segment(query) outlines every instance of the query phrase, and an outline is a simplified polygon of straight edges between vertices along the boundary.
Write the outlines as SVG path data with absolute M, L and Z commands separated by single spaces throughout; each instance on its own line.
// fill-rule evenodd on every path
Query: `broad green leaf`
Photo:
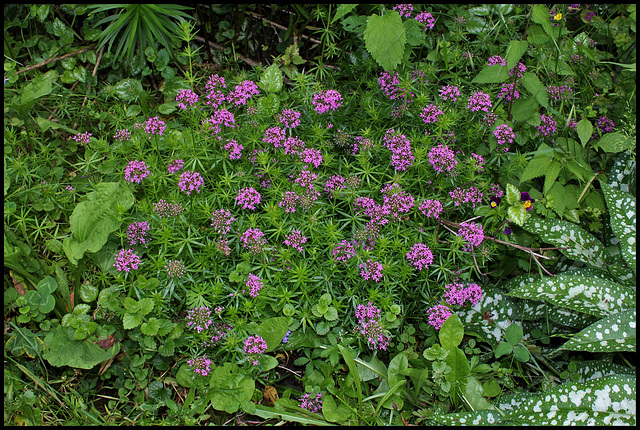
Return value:
M 62 124 L 57 123 L 57 122 L 46 119 L 36 115 L 36 121 L 41 131 L 44 132 L 50 129 L 56 130 L 61 129 L 69 133 L 74 134 L 78 134 L 78 131 Z
M 291 318 L 287 317 L 273 317 L 262 322 L 256 330 L 256 333 L 264 339 L 268 346 L 267 352 L 273 351 L 277 347 L 280 345 L 287 331 L 290 324 Z
M 506 330 L 504 335 L 505 339 L 510 345 L 514 346 L 520 343 L 523 337 L 523 332 L 522 328 L 517 324 L 511 324 Z
M 457 381 L 462 381 L 469 373 L 469 365 L 466 357 L 464 353 L 461 349 L 457 348 L 450 349 L 446 361 L 447 365 L 451 367 L 451 371 L 444 376 L 446 380 L 453 384 Z
M 331 22 L 332 24 L 349 13 L 359 5 L 357 4 L 340 4 L 337 9 L 333 18 Z
M 148 323 L 143 323 L 141 326 L 141 331 L 144 335 L 149 336 L 155 336 L 158 332 L 160 325 L 159 321 L 157 318 L 153 317 L 151 318 L 150 318 Z
M 330 395 L 325 395 L 327 396 L 323 396 L 322 407 L 322 414 L 325 419 L 330 422 L 336 422 L 338 423 L 346 421 L 350 418 L 352 413 L 348 406 L 340 402 L 340 404 L 336 404 L 334 397 Z
M 484 398 L 483 394 L 484 390 L 482 385 L 476 378 L 472 376 L 467 376 L 464 391 L 464 396 L 467 401 L 473 410 L 477 411 L 480 410 L 495 410 L 496 408 Z
M 501 83 L 506 81 L 509 77 L 509 69 L 501 65 L 493 65 L 489 66 L 486 66 L 476 75 L 472 81 L 474 83 L 484 84 L 489 83 Z
M 560 162 L 554 159 L 551 162 L 548 167 L 545 177 L 543 192 L 546 195 L 554 184 L 560 172 L 562 166 Z
M 601 185 L 609 211 L 611 228 L 614 233 L 620 242 L 620 248 L 623 258 L 635 273 L 636 270 L 636 199 L 631 194 L 620 191 L 602 182 Z
M 510 355 L 513 351 L 513 345 L 507 342 L 500 342 L 496 347 L 495 352 L 494 350 L 495 358 L 497 359 L 505 355 Z
M 82 284 L 80 288 L 80 299 L 86 303 L 90 303 L 97 299 L 99 291 L 97 287 L 89 284 Z
M 154 302 L 152 298 L 141 298 L 138 304 L 139 307 L 139 311 L 138 311 L 140 315 L 144 316 L 148 314 L 153 310 L 154 306 Z
M 402 59 L 406 41 L 406 31 L 401 18 L 398 12 L 394 10 L 389 10 L 382 16 L 373 13 L 367 20 L 367 26 L 364 33 L 365 45 L 367 50 L 378 64 L 386 71 L 393 71 Z
M 387 369 L 384 363 L 379 360 L 374 354 L 368 362 L 359 357 L 354 359 L 358 368 L 361 381 L 367 381 L 376 378 L 387 379 Z
M 17 327 L 12 333 L 6 343 L 5 348 L 6 351 L 10 351 L 13 356 L 20 356 L 24 354 L 31 358 L 35 358 L 40 355 L 40 354 L 43 349 L 43 340 L 28 329 L 23 327 Z
M 524 98 L 522 97 L 517 100 L 513 102 L 511 111 L 514 121 L 525 121 L 533 116 L 538 110 L 539 105 L 535 97 L 531 96 L 531 97 Z
M 68 328 L 60 325 L 45 337 L 44 342 L 44 350 L 43 357 L 52 365 L 57 367 L 68 366 L 75 368 L 90 369 L 96 365 L 115 356 L 120 351 L 121 347 L 119 341 L 106 351 L 90 340 L 71 340 L 67 334 Z
M 58 289 L 58 285 L 55 279 L 51 276 L 47 276 L 41 280 L 36 287 L 39 293 L 44 296 L 49 295 L 56 291 Z
M 517 224 L 517 225 L 522 226 L 526 220 L 530 217 L 530 215 L 522 204 L 516 204 L 518 205 L 511 206 L 507 209 L 508 215 L 510 220 Z
M 438 334 L 441 346 L 445 349 L 451 349 L 456 348 L 462 341 L 464 334 L 464 327 L 458 316 L 454 314 L 449 317 L 443 324 Z
M 539 4 L 532 6 L 531 13 L 531 17 L 534 22 L 541 25 L 546 34 L 553 38 L 554 38 L 554 34 L 552 28 L 550 20 L 550 14 L 548 9 L 546 6 Z
M 507 184 L 506 187 L 506 199 L 509 205 L 513 205 L 515 202 L 520 201 L 521 194 L 519 190 L 513 185 L 511 184 Z
M 124 102 L 134 102 L 145 92 L 140 81 L 135 79 L 124 79 L 115 84 L 112 90 L 119 99 Z
M 593 267 L 600 268 L 604 267 L 606 257 L 605 253 L 605 249 L 600 240 L 579 226 L 570 222 L 557 219 L 544 219 L 533 216 L 525 221 L 522 227 L 529 232 L 538 235 L 542 241 L 550 243 L 559 248 L 560 252 L 569 258 L 583 262 Z
M 124 329 L 129 330 L 134 328 L 138 326 L 142 323 L 142 319 L 140 315 L 128 313 L 125 313 L 125 314 L 122 321 L 123 321 L 123 325 Z
M 549 109 L 548 98 L 547 92 L 545 87 L 534 73 L 530 72 L 525 72 L 522 77 L 521 80 L 526 89 L 534 96 L 540 105 Z
M 552 158 L 552 154 L 547 152 L 537 152 L 529 162 L 526 167 L 524 171 L 520 177 L 520 182 L 523 183 L 531 179 L 542 176 L 546 175 L 548 166 L 551 162 Z M 545 144 L 541 144 L 539 150 L 542 151 L 548 148 Z
M 537 24 L 534 24 L 529 27 L 529 31 L 527 37 L 528 42 L 534 45 L 541 45 L 546 43 L 551 39 L 545 32 L 541 26 Z
M 237 365 L 227 362 L 222 366 L 218 366 L 211 372 L 210 385 L 210 389 L 208 395 L 212 407 L 217 410 L 224 411 L 231 414 L 237 412 L 241 404 L 250 400 L 255 389 L 255 381 L 249 376 L 244 374 Z
M 280 69 L 278 64 L 274 63 L 266 69 L 263 73 L 258 85 L 261 89 L 267 93 L 275 93 L 279 92 L 282 88 L 283 84 L 283 75 Z
M 395 385 L 398 381 L 406 379 L 401 373 L 409 367 L 407 355 L 401 352 L 394 357 L 389 364 L 387 375 L 388 379 L 388 383 L 391 387 Z
M 598 352 L 604 352 L 625 351 L 636 352 L 636 309 L 635 308 L 608 316 L 594 323 L 571 337 L 571 339 L 562 345 L 560 349 L 564 350 Z
M 70 217 L 70 224 L 73 238 L 65 238 L 63 245 L 66 255 L 73 263 L 82 257 L 85 252 L 97 252 L 106 244 L 109 234 L 119 228 L 120 224 L 116 217 L 117 213 L 116 208 L 126 211 L 134 204 L 134 196 L 129 189 L 120 183 L 100 183 L 96 185 L 96 191 L 87 194 L 85 201 L 78 203 Z
M 25 86 L 22 92 L 21 99 L 21 104 L 25 104 L 47 95 L 52 92 L 52 84 L 51 80 L 38 77 L 35 77 L 29 84 Z
M 506 51 L 505 58 L 507 64 L 506 69 L 510 70 L 516 66 L 528 48 L 528 43 L 525 41 L 510 41 Z
M 616 153 L 635 148 L 636 144 L 634 140 L 628 138 L 621 133 L 617 132 L 611 132 L 613 133 L 608 133 L 602 136 L 602 138 L 593 145 L 593 149 L 600 149 L 605 152 L 612 153 Z
M 168 115 L 176 111 L 177 107 L 177 102 L 167 102 L 165 103 L 164 103 L 158 107 L 158 111 L 163 115 Z
M 523 299 L 543 300 L 555 305 L 600 317 L 623 311 L 635 306 L 635 292 L 630 288 L 609 280 L 605 277 L 590 277 L 581 270 L 574 270 L 561 273 L 554 277 L 545 277 L 530 283 L 526 279 L 516 278 L 520 283 L 518 287 L 511 290 L 507 295 Z
M 577 130 L 578 136 L 583 147 L 584 147 L 591 137 L 593 130 L 593 126 L 591 122 L 586 118 L 582 118 L 577 124 Z
M 348 348 L 342 345 L 338 344 L 337 347 L 341 354 L 354 380 L 356 385 L 355 389 L 358 396 L 359 406 L 360 410 L 362 407 L 362 395 L 360 379 L 358 369 L 353 357 L 355 356 L 352 351 Z
M 418 21 L 414 19 L 408 19 L 403 21 L 403 24 L 406 30 L 407 38 L 407 44 L 411 46 L 421 46 L 425 43 L 426 35 L 424 29 L 424 25 Z

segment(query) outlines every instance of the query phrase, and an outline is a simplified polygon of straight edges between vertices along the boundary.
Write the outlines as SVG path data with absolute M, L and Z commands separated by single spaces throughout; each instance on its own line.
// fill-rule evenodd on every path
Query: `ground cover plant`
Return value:
M 256 5 L 237 8 L 215 5 L 205 11 L 170 5 L 13 5 L 5 6 L 4 236 L 5 424 L 275 424 L 287 422 L 309 425 L 509 424 L 635 424 L 636 320 L 635 5 L 385 5 L 294 5 L 268 11 Z M 275 32 L 271 58 L 255 63 L 256 38 L 265 27 Z M 139 19 L 156 14 L 161 18 L 138 25 Z

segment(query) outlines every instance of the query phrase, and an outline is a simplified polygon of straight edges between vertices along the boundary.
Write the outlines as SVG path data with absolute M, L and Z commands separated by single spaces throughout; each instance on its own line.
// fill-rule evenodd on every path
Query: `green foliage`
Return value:
M 44 339 L 44 347 L 43 358 L 52 365 L 57 367 L 66 366 L 83 369 L 90 369 L 94 367 L 98 364 L 113 357 L 120 351 L 121 346 L 118 342 L 112 346 L 107 350 L 103 349 L 90 339 L 78 340 L 75 337 L 75 330 L 71 327 L 65 327 L 61 325 L 50 332 Z
M 372 14 L 367 20 L 366 30 L 364 32 L 365 45 L 370 54 L 383 69 L 391 71 L 397 67 L 402 58 L 407 37 L 406 30 L 402 23 L 402 19 L 397 11 L 389 11 L 382 16 Z

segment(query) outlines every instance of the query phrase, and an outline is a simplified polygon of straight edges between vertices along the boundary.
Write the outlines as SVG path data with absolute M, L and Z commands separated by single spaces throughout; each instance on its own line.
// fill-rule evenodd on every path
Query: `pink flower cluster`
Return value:
M 426 124 L 432 123 L 436 123 L 438 120 L 438 115 L 443 115 L 443 111 L 440 107 L 433 104 L 429 104 L 424 108 L 420 114 L 420 116 Z
M 255 95 L 259 94 L 259 90 L 257 85 L 253 81 L 249 80 L 245 80 L 240 84 L 235 86 L 233 91 L 229 95 L 227 99 L 229 103 L 233 103 L 235 106 L 246 105 L 248 99 Z
M 596 126 L 598 129 L 602 134 L 610 132 L 612 132 L 614 127 L 615 127 L 615 123 L 606 116 L 601 116 L 596 122 Z
M 471 96 L 470 96 L 468 100 L 467 109 L 470 109 L 472 111 L 476 111 L 481 110 L 485 112 L 489 112 L 489 109 L 492 108 L 492 103 L 490 99 L 490 95 L 482 92 L 476 92 Z
M 322 394 L 317 392 L 312 399 L 309 393 L 305 393 L 302 397 L 298 399 L 301 403 L 300 402 L 300 407 L 309 411 L 313 413 L 321 413 L 322 409 L 322 404 L 323 402 L 321 398 Z
M 244 342 L 244 346 L 243 349 L 246 354 L 261 354 L 265 352 L 268 348 L 266 341 L 258 335 L 248 337 Z
M 314 109 L 318 114 L 322 114 L 327 112 L 331 110 L 337 110 L 342 104 L 342 95 L 337 91 L 332 89 L 314 94 L 312 102 Z
M 458 87 L 457 86 L 445 85 L 447 86 L 442 86 L 442 87 L 439 91 L 440 95 L 444 101 L 450 99 L 454 101 L 457 101 L 457 97 L 460 96 L 460 92 Z
M 296 212 L 296 208 L 299 202 L 300 198 L 295 192 L 291 191 L 285 191 L 281 199 L 281 200 L 278 204 L 279 207 L 284 207 L 286 213 L 292 213 Z
M 393 129 L 389 129 L 386 133 L 383 139 L 383 144 L 392 152 L 391 165 L 397 170 L 404 171 L 413 164 L 414 157 L 410 147 L 411 142 L 405 135 L 396 133 Z
M 384 225 L 388 223 L 387 217 L 389 216 L 391 212 L 389 207 L 384 205 L 380 205 L 375 202 L 372 198 L 366 197 L 358 197 L 354 204 L 356 211 L 370 218 L 372 222 L 377 224 Z
M 136 255 L 132 249 L 122 249 L 116 256 L 114 265 L 118 271 L 123 271 L 127 272 L 138 269 L 141 262 L 140 257 Z
M 335 245 L 332 252 L 333 257 L 336 261 L 347 262 L 351 258 L 356 255 L 356 252 L 353 245 L 350 241 L 344 240 Z
M 230 152 L 229 154 L 229 158 L 233 160 L 234 159 L 240 159 L 242 155 L 242 150 L 244 149 L 243 145 L 238 144 L 236 140 L 234 139 L 229 139 L 231 140 L 227 140 L 227 142 L 224 147 L 224 149 Z
M 264 247 L 266 244 L 266 240 L 263 232 L 256 228 L 248 228 L 242 235 L 240 239 L 244 247 L 248 249 L 252 254 L 257 254 L 263 251 Z
M 286 138 L 285 130 L 279 127 L 275 126 L 265 130 L 265 136 L 263 139 L 264 142 L 273 144 L 275 148 L 282 147 Z
M 199 333 L 209 328 L 212 323 L 211 312 L 210 308 L 206 306 L 202 306 L 187 311 L 186 320 L 187 320 L 186 327 L 195 330 Z
M 454 151 L 445 144 L 441 144 L 436 147 L 433 147 L 429 150 L 428 155 L 429 161 L 433 167 L 435 171 L 442 173 L 446 171 L 447 172 L 452 171 L 457 163 Z
M 283 242 L 285 245 L 290 246 L 296 249 L 300 252 L 303 252 L 303 248 L 302 245 L 307 242 L 307 237 L 304 236 L 300 230 L 294 230 L 289 234 L 288 234 Z
M 81 144 L 82 145 L 91 143 L 90 142 L 90 138 L 93 134 L 89 132 L 83 132 L 85 133 L 80 133 L 72 137 L 73 140 Z
M 169 276 L 172 278 L 180 278 L 184 275 L 185 271 L 185 266 L 181 261 L 177 260 L 169 260 L 164 267 L 167 271 Z
M 200 193 L 200 187 L 204 184 L 204 180 L 198 172 L 186 171 L 180 175 L 180 179 L 178 185 L 181 191 L 186 192 L 188 196 L 193 191 L 197 191 L 195 192 Z
M 125 169 L 125 180 L 130 182 L 141 183 L 143 179 L 149 175 L 149 169 L 144 161 L 132 160 L 134 161 L 129 162 Z
M 160 218 L 164 217 L 168 217 L 177 215 L 183 212 L 185 210 L 180 203 L 174 203 L 168 204 L 165 200 L 161 199 L 158 203 L 154 203 L 154 210 Z
M 443 207 L 441 201 L 431 199 L 427 199 L 421 202 L 418 208 L 422 213 L 425 217 L 432 218 L 439 219 L 439 214 L 443 211 Z
M 177 94 L 175 101 L 178 102 L 178 106 L 182 109 L 187 109 L 187 104 L 190 106 L 194 106 L 198 101 L 198 95 L 192 91 L 188 89 L 181 89 Z
M 452 314 L 451 310 L 445 305 L 437 305 L 427 310 L 428 319 L 428 323 L 434 327 L 437 331 L 441 328 L 443 324 Z
M 433 254 L 429 247 L 422 243 L 416 243 L 406 255 L 406 256 L 409 261 L 416 269 L 421 271 L 426 268 L 433 263 Z
M 454 190 L 449 192 L 449 194 L 453 201 L 456 207 L 462 204 L 467 203 L 472 203 L 472 207 L 475 208 L 476 204 L 482 202 L 483 194 L 480 190 L 473 186 L 469 186 L 468 188 L 464 189 L 458 187 Z
M 378 82 L 382 90 L 385 94 L 390 100 L 399 99 L 403 99 L 407 101 L 407 92 L 402 90 L 400 87 L 400 83 L 399 76 L 398 72 L 393 71 L 391 72 L 383 71 L 378 79 Z M 413 94 L 408 93 L 411 97 Z
M 234 199 L 236 200 L 236 205 L 241 205 L 243 209 L 248 209 L 255 210 L 257 205 L 261 202 L 261 194 L 252 187 L 248 187 L 239 190 L 238 196 Z
M 523 63 L 519 62 L 515 67 L 510 70 L 509 76 L 513 76 L 515 73 L 518 77 L 522 77 L 523 73 L 527 70 L 527 68 Z
M 334 192 L 338 190 L 345 189 L 349 186 L 353 187 L 357 187 L 361 181 L 355 176 L 353 176 L 345 179 L 342 175 L 332 175 L 325 183 L 324 190 L 331 198 L 335 198 Z
M 158 116 L 149 118 L 145 124 L 145 132 L 149 135 L 149 139 L 151 139 L 151 135 L 155 134 L 162 135 L 166 127 L 164 121 L 160 120 Z
M 391 9 L 396 10 L 397 10 L 402 17 L 410 18 L 412 13 L 414 9 L 412 5 L 413 4 L 397 4 Z
M 471 157 L 469 157 L 469 164 L 474 167 L 475 167 L 476 170 L 480 171 L 484 170 L 485 161 L 483 157 L 482 156 L 475 153 L 471 153 Z
M 129 225 L 127 229 L 127 237 L 130 245 L 142 244 L 146 244 L 147 241 L 146 234 L 149 229 L 148 222 L 136 222 Z
M 472 306 L 476 305 L 481 300 L 483 293 L 482 289 L 478 284 L 474 283 L 470 284 L 466 287 L 459 283 L 455 282 L 446 286 L 445 301 L 451 306 L 457 305 L 463 307 L 468 300 Z
M 380 191 L 383 195 L 383 208 L 387 208 L 393 220 L 397 220 L 401 218 L 402 214 L 408 213 L 414 205 L 414 197 L 405 191 L 396 183 L 391 183 L 383 187 Z
M 231 228 L 231 223 L 236 219 L 232 217 L 229 210 L 225 208 L 216 210 L 212 214 L 211 225 L 214 229 L 216 233 L 223 235 L 229 232 Z
M 506 66 L 507 65 L 506 60 L 499 55 L 494 55 L 488 59 L 488 63 L 487 64 L 488 66 L 499 65 Z
M 386 350 L 389 345 L 389 339 L 382 326 L 380 319 L 379 320 L 381 311 L 373 303 L 369 302 L 366 306 L 361 304 L 357 306 L 355 315 L 358 320 L 358 324 L 355 328 L 355 332 L 364 336 L 371 350 Z
M 248 279 L 246 283 L 246 287 L 251 289 L 250 290 L 249 295 L 254 298 L 258 296 L 259 295 L 259 291 L 263 288 L 263 285 L 261 279 L 257 276 L 252 274 L 248 274 Z
M 368 259 L 364 264 L 360 264 L 359 267 L 361 270 L 361 275 L 363 279 L 368 280 L 372 280 L 378 283 L 382 279 L 383 273 L 383 266 L 378 262 L 371 259 Z
M 184 161 L 181 159 L 171 161 L 168 165 L 168 172 L 171 174 L 176 172 L 180 170 L 184 165 Z
M 574 92 L 570 86 L 566 85 L 560 86 L 548 86 L 546 89 L 547 94 L 553 99 L 559 101 L 567 101 L 573 98 Z
M 557 124 L 551 115 L 547 115 L 543 114 L 541 117 L 541 125 L 537 127 L 539 133 L 546 137 L 553 135 L 557 132 Z
M 205 85 L 205 97 L 207 100 L 203 103 L 206 105 L 210 105 L 213 109 L 217 109 L 226 99 L 225 95 L 219 88 L 226 88 L 225 78 L 220 76 L 216 74 L 217 75 L 211 75 Z
M 509 101 L 519 99 L 520 95 L 516 88 L 518 87 L 513 83 L 506 83 L 502 84 L 501 91 L 497 96 L 498 100 L 504 98 Z
M 510 149 L 506 145 L 514 142 L 515 136 L 512 128 L 506 124 L 501 124 L 503 125 L 499 125 L 493 133 L 497 140 L 497 144 L 502 148 L 502 152 L 506 152 Z
M 283 124 L 285 128 L 294 128 L 300 125 L 300 119 L 301 113 L 296 111 L 292 109 L 284 109 L 279 116 L 279 122 Z
M 317 169 L 322 163 L 323 159 L 321 150 L 319 150 L 312 148 L 304 148 L 299 154 L 300 158 L 303 162 L 309 164 L 313 164 Z
M 414 19 L 425 25 L 424 30 L 427 31 L 427 29 L 433 29 L 435 25 L 435 20 L 432 15 L 431 13 L 425 12 L 421 12 L 415 16 Z
M 484 238 L 484 233 L 482 225 L 478 224 L 474 222 L 462 222 L 458 231 L 456 234 L 466 240 L 471 246 L 475 247 L 479 246 L 482 242 Z M 465 250 L 470 250 L 467 246 Z
M 207 376 L 210 370 L 210 366 L 212 362 L 205 354 L 203 357 L 198 357 L 188 360 L 187 363 L 189 366 L 194 367 L 194 372 L 199 374 L 203 376 Z
M 131 136 L 131 132 L 130 132 L 126 129 L 118 129 L 113 137 L 115 139 L 114 140 L 118 141 L 129 140 Z
M 303 169 L 298 176 L 293 182 L 305 188 L 313 189 L 313 183 L 318 177 L 318 175 L 308 170 Z

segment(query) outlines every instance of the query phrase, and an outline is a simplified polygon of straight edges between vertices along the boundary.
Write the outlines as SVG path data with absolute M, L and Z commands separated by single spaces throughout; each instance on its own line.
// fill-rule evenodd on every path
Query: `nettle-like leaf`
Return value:
M 526 282 L 521 281 L 519 286 L 508 293 L 509 296 L 516 297 L 523 299 L 543 300 L 562 307 L 579 311 L 596 316 L 601 317 L 626 310 L 635 307 L 635 290 L 611 281 L 604 277 L 590 277 L 581 270 L 574 270 L 562 273 L 555 277 L 544 277 L 532 282 Z
M 506 81 L 509 77 L 509 70 L 507 67 L 500 65 L 489 65 L 491 66 L 486 66 L 476 75 L 472 81 L 474 83 L 484 84 L 489 83 L 501 83 Z
M 577 225 L 567 221 L 556 219 L 544 219 L 533 216 L 530 219 L 526 220 L 522 226 L 524 229 L 533 234 L 538 234 L 541 240 L 561 248 L 559 251 L 568 257 L 585 263 L 593 267 L 600 268 L 604 267 L 606 255 L 604 245 L 593 235 Z
M 611 315 L 596 322 L 576 334 L 559 349 L 565 350 L 597 352 L 629 351 L 636 352 L 636 308 Z
M 401 60 L 403 55 L 407 37 L 405 28 L 398 12 L 394 10 L 389 10 L 383 16 L 379 16 L 373 13 L 367 20 L 367 25 L 364 35 L 365 44 L 366 48 L 374 59 L 384 70 L 389 71 L 394 70 Z
M 612 230 L 620 242 L 620 249 L 624 259 L 632 270 L 636 271 L 636 199 L 629 194 L 622 191 L 617 190 L 606 184 L 602 183 L 601 185 L 610 214 L 610 222 Z

